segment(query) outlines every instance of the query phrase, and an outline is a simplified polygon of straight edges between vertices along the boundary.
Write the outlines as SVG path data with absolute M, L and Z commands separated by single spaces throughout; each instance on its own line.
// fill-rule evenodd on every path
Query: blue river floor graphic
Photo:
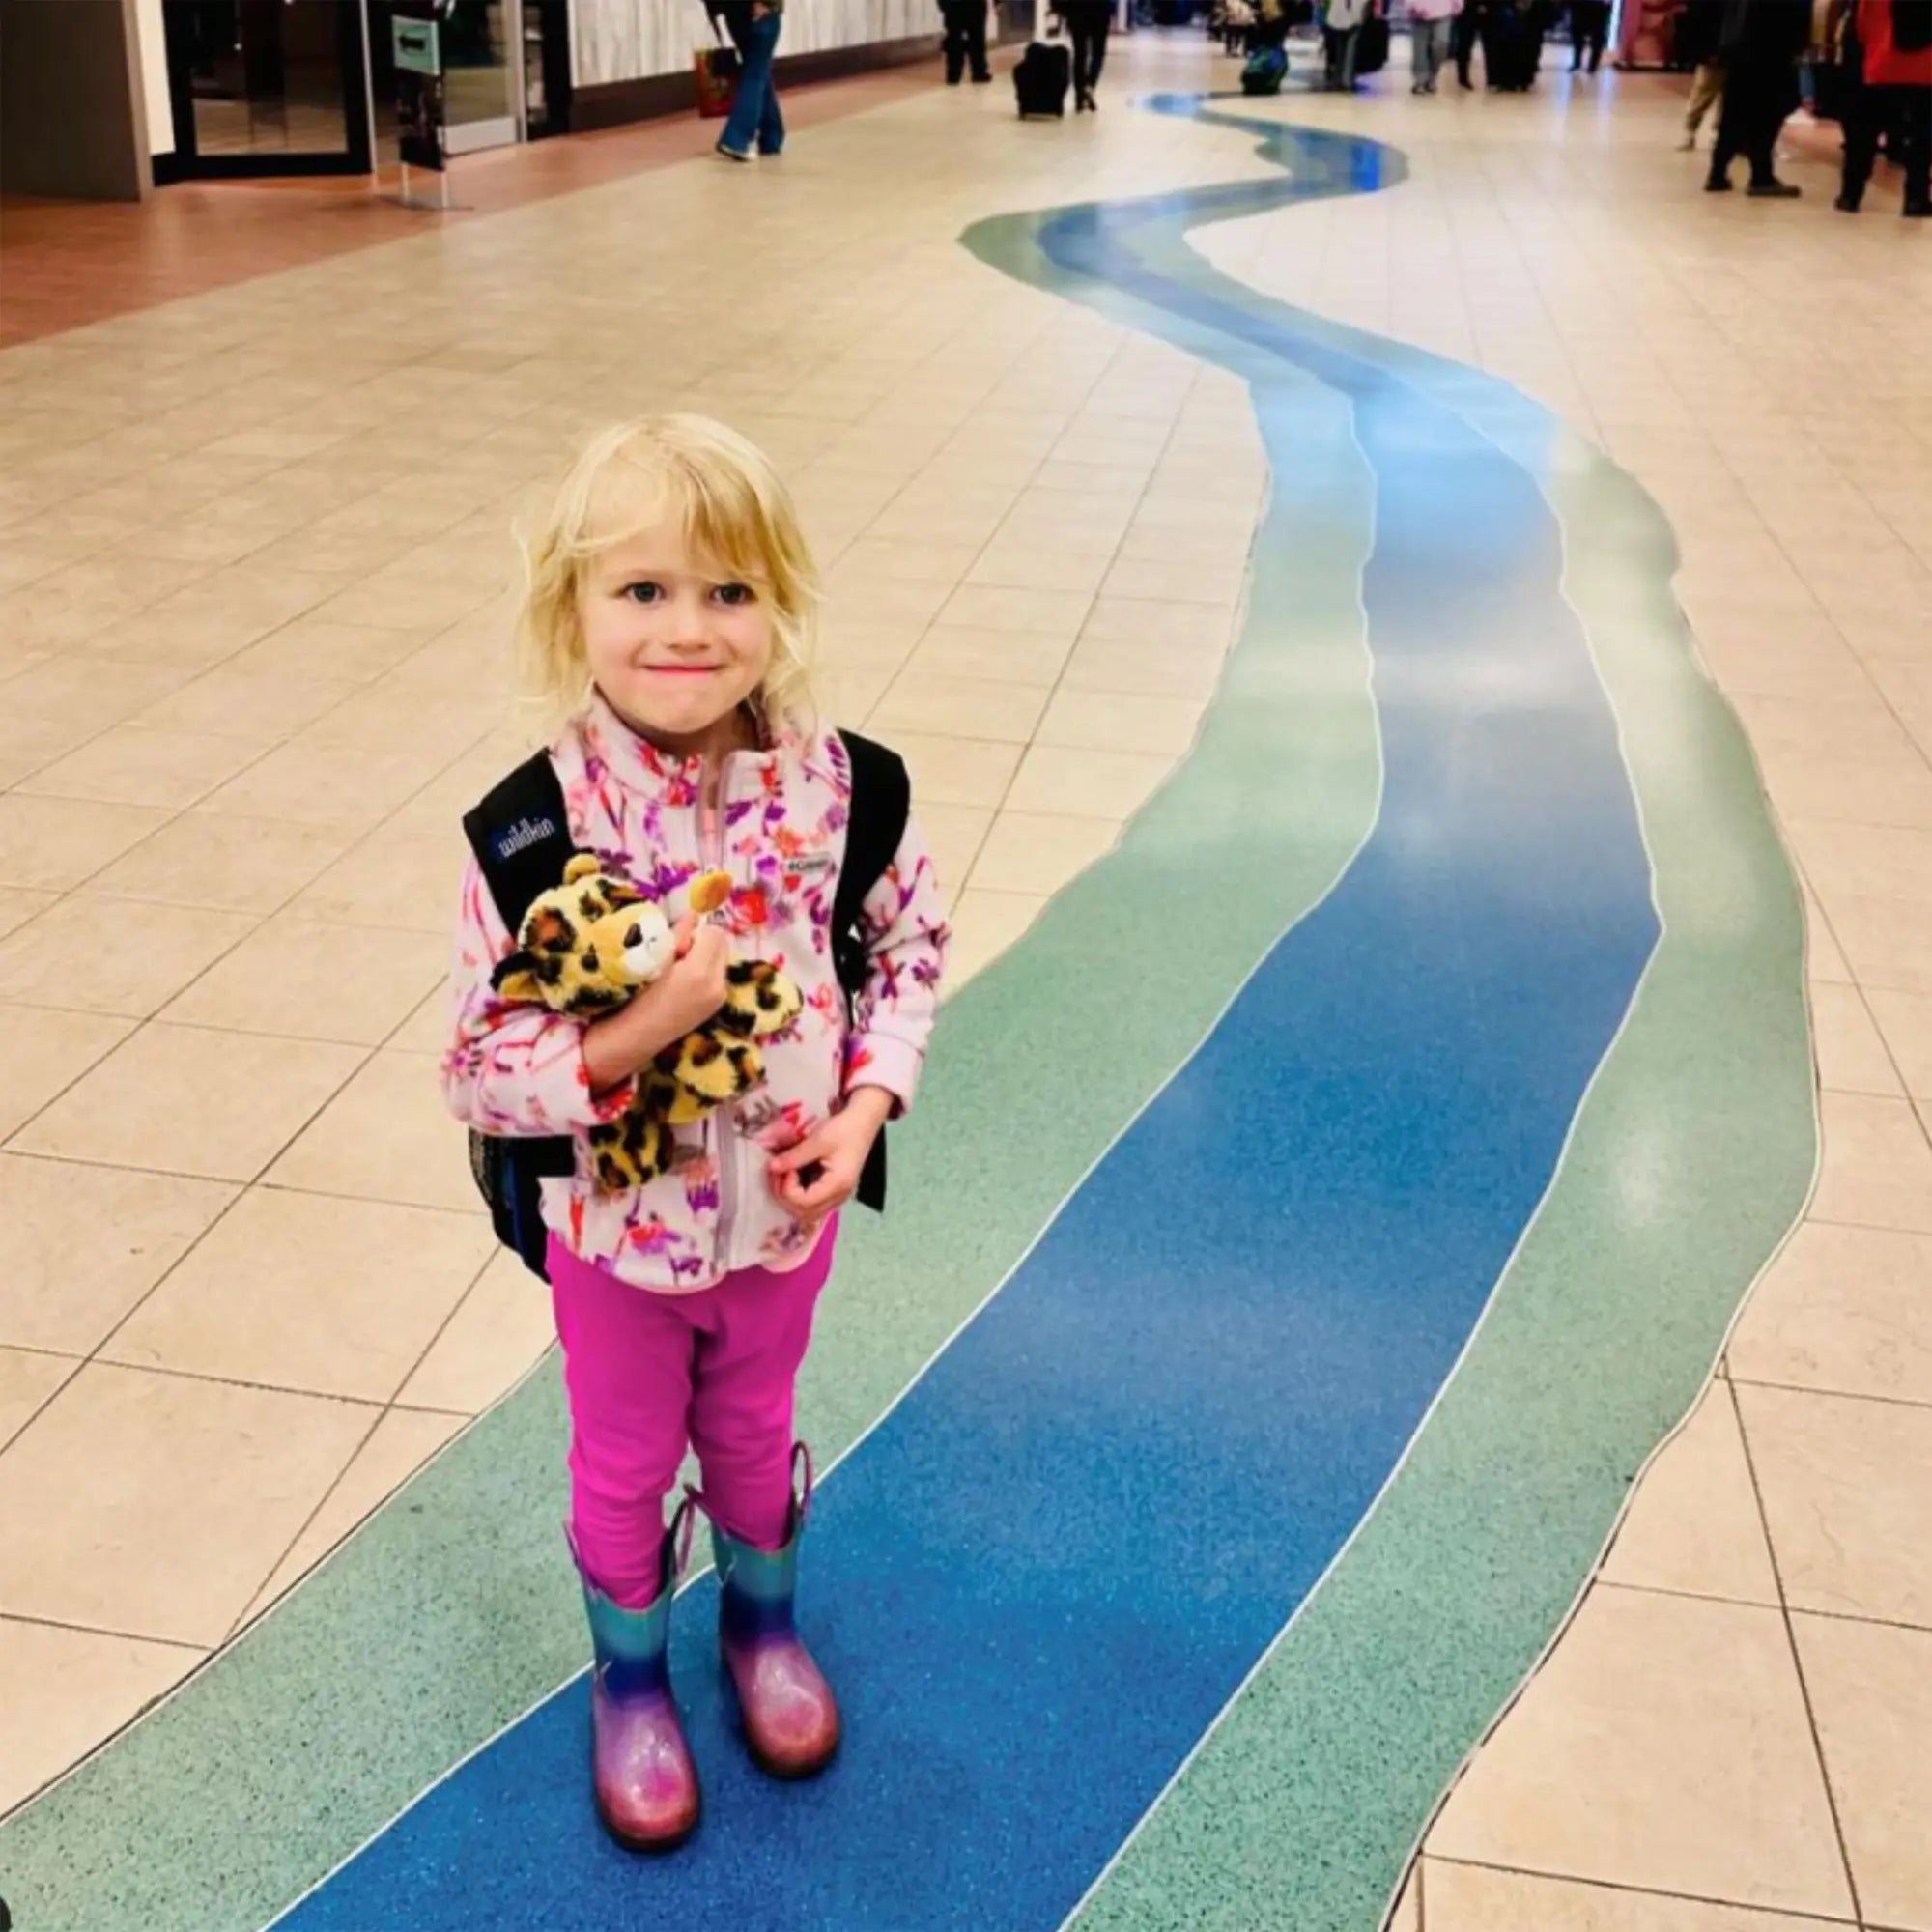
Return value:
M 1647 859 L 1610 708 L 1562 584 L 1561 534 L 1534 478 L 1451 407 L 1247 292 L 1164 275 L 1134 237 L 1324 194 L 1370 192 L 1400 177 L 1400 159 L 1372 141 L 1278 130 L 1290 178 L 1047 218 L 1038 242 L 1053 260 L 1184 325 L 1183 346 L 1255 378 L 1268 359 L 1347 398 L 1375 491 L 1376 544 L 1363 577 L 1385 781 L 1378 823 L 1335 891 L 1274 948 L 1208 1041 L 1107 1155 L 1017 1271 L 821 1491 L 805 1551 L 807 1626 L 847 1706 L 847 1750 L 817 1785 L 782 1788 L 757 1776 L 734 1743 L 711 1651 L 715 1594 L 707 1578 L 681 1600 L 673 1658 L 706 1787 L 705 1828 L 678 1858 L 643 1868 L 601 1838 L 587 1799 L 585 1684 L 569 1685 L 436 1788 L 282 1921 L 304 1932 L 489 1932 L 515 1927 L 1048 1932 L 1067 1915 L 1362 1520 L 1456 1361 L 1549 1180 L 1580 1098 L 1617 1032 L 1659 934 Z M 1296 460 L 1280 395 L 1258 380 L 1256 404 L 1276 468 Z M 1295 532 L 1270 520 L 1260 541 L 1292 544 Z

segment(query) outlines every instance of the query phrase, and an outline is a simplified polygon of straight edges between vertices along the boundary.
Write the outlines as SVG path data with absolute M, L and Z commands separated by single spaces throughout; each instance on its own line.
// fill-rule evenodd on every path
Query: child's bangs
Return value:
M 590 478 L 569 548 L 580 556 L 587 556 L 668 524 L 677 527 L 693 564 L 708 575 L 772 586 L 778 551 L 766 507 L 742 477 L 686 453 L 648 447 L 620 449 Z

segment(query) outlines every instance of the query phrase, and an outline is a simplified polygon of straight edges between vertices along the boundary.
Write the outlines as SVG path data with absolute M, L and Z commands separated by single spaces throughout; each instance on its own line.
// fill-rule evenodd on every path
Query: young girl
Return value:
M 721 1644 L 753 1757 L 776 1776 L 810 1776 L 838 1745 L 838 1709 L 791 1621 L 798 1547 L 810 1492 L 810 1459 L 792 1437 L 794 1385 L 847 1203 L 882 1125 L 911 1103 L 935 1011 L 947 926 L 929 858 L 913 827 L 863 908 L 871 970 L 849 1030 L 829 930 L 853 786 L 845 746 L 812 724 L 805 690 L 817 591 L 812 565 L 786 491 L 762 455 L 720 424 L 672 416 L 609 430 L 578 461 L 530 550 L 522 631 L 541 686 L 572 708 L 552 752 L 575 843 L 661 901 L 679 928 L 679 957 L 619 1011 L 587 1023 L 498 998 L 491 975 L 514 943 L 473 862 L 463 886 L 445 1091 L 458 1118 L 490 1135 L 579 1137 L 575 1177 L 544 1183 L 548 1260 L 572 1422 L 570 1541 L 582 1577 L 593 1645 L 593 1778 L 599 1815 L 627 1847 L 668 1850 L 696 1826 L 700 1793 L 666 1672 L 669 1608 L 695 1500 L 708 1512 L 721 1578 Z M 679 1134 L 671 1171 L 628 1194 L 605 1191 L 584 1156 L 582 1134 L 622 1113 L 653 1057 L 719 1010 L 732 955 L 774 963 L 804 992 L 804 1011 L 788 1032 L 763 1042 L 764 1084 Z M 728 869 L 735 891 L 714 923 L 689 918 L 686 885 L 707 868 Z M 662 1509 L 689 1445 L 696 1448 L 704 1486 L 666 1527 Z

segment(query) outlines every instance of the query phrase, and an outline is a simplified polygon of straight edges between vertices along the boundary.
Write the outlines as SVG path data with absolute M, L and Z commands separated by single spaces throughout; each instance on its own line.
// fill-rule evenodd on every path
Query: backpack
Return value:
M 1278 46 L 1262 46 L 1250 55 L 1245 64 L 1240 78 L 1242 94 L 1252 97 L 1273 96 L 1279 93 L 1288 66 L 1286 53 Z
M 533 899 L 558 883 L 576 847 L 555 769 L 547 752 L 537 753 L 507 775 L 463 819 L 465 834 L 502 921 L 514 935 Z M 903 761 L 889 750 L 853 732 L 841 731 L 853 778 L 846 848 L 835 890 L 832 918 L 833 964 L 851 1017 L 867 981 L 870 953 L 859 926 L 864 902 L 897 853 L 910 812 L 910 780 Z M 573 1137 L 505 1137 L 470 1130 L 470 1168 L 499 1241 L 543 1278 L 548 1235 L 540 1211 L 541 1182 L 576 1173 Z M 886 1137 L 876 1139 L 856 1193 L 862 1206 L 883 1212 L 886 1195 Z

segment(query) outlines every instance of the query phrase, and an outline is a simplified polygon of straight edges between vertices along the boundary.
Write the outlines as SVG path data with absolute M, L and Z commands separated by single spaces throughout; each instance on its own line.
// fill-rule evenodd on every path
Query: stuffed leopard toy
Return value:
M 614 1011 L 670 966 L 678 948 L 665 909 L 628 882 L 604 871 L 594 855 L 579 852 L 567 864 L 562 884 L 537 896 L 521 923 L 518 948 L 496 966 L 492 985 L 507 1001 L 544 1005 L 554 1011 L 588 1020 Z M 588 1139 L 598 1182 L 609 1192 L 642 1187 L 669 1169 L 674 1128 L 693 1124 L 711 1109 L 743 1096 L 763 1080 L 762 1057 L 755 1042 L 785 1031 L 802 1011 L 802 996 L 794 983 L 769 963 L 739 959 L 728 965 L 726 1002 L 715 1017 L 662 1051 L 639 1081 L 637 1098 L 622 1119 L 591 1128 Z M 729 875 L 711 871 L 692 880 L 690 909 L 701 917 L 719 909 L 731 895 Z

